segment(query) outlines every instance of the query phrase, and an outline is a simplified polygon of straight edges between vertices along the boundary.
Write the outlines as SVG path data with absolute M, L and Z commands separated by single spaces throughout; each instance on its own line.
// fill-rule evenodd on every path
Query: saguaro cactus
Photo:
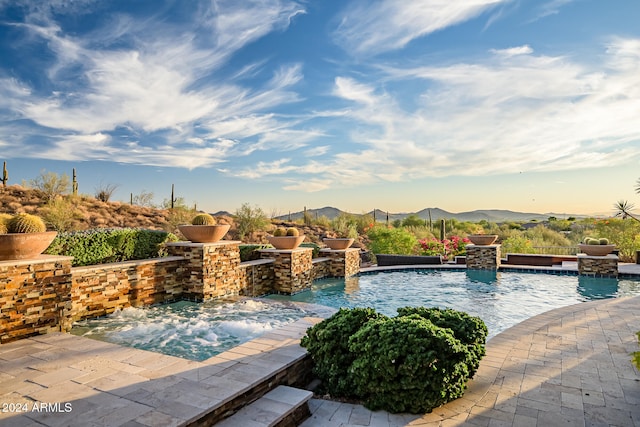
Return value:
M 446 234 L 446 223 L 445 219 L 441 219 L 440 222 L 440 239 L 442 242 L 445 238 Z
M 72 179 L 72 192 L 74 196 L 77 196 L 78 192 L 78 184 L 77 179 L 76 170 L 77 169 L 73 168 Z
M 3 175 L 2 179 L 3 187 L 5 187 L 7 186 L 8 178 L 8 173 L 6 165 L 6 161 L 4 162 L 3 163 Z

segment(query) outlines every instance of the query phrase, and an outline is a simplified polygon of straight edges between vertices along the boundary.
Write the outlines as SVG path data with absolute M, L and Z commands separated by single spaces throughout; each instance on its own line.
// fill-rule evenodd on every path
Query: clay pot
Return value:
M 305 237 L 303 234 L 299 236 L 267 236 L 267 239 L 272 246 L 276 249 L 283 250 L 290 250 L 295 249 L 304 241 Z
M 52 230 L 51 232 L 31 233 L 14 233 L 0 234 L 0 260 L 18 260 L 35 258 L 48 248 L 51 243 L 58 233 Z
M 230 224 L 220 224 L 218 225 L 183 225 L 178 227 L 181 233 L 190 241 L 196 243 L 213 243 L 217 242 L 223 238 L 230 228 Z
M 499 235 L 491 234 L 486 234 L 488 235 L 482 234 L 472 234 L 468 236 L 468 237 L 472 244 L 485 246 L 483 245 L 490 245 L 494 243 L 497 239 Z
M 578 244 L 579 251 L 587 255 L 592 256 L 604 256 L 609 254 L 615 249 L 615 245 L 612 244 L 608 245 L 596 245 L 582 244 Z
M 353 238 L 324 238 L 323 243 L 329 248 L 333 250 L 345 250 L 349 248 L 353 244 L 354 240 Z

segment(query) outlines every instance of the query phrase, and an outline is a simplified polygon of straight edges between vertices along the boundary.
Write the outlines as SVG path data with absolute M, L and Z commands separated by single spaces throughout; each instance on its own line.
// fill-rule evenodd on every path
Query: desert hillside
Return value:
M 0 187 L 0 213 L 27 213 L 39 215 L 45 219 L 49 229 L 60 231 L 73 231 L 100 228 L 109 228 L 126 227 L 152 229 L 160 229 L 173 232 L 179 235 L 176 225 L 188 223 L 194 213 L 185 212 L 181 214 L 172 213 L 170 209 L 162 209 L 133 205 L 121 202 L 104 202 L 88 195 L 69 196 L 59 196 L 50 202 L 42 191 L 23 187 L 19 185 Z M 241 240 L 247 243 L 267 243 L 266 235 L 277 226 L 294 226 L 307 236 L 306 241 L 321 242 L 323 237 L 336 237 L 332 230 L 319 226 L 309 226 L 274 219 L 265 231 L 252 233 Z M 231 229 L 224 239 L 231 240 L 240 240 L 234 218 L 228 215 L 215 216 L 220 224 L 231 224 Z

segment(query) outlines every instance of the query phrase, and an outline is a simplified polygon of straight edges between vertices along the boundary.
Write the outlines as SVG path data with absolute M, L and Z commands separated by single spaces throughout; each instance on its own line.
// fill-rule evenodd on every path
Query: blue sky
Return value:
M 130 193 L 153 192 L 157 203 L 169 198 L 172 183 L 177 195 L 207 211 L 234 210 L 246 202 L 272 214 L 330 205 L 358 214 L 376 208 L 400 213 L 434 206 L 454 212 L 492 208 L 544 213 L 607 213 L 620 198 L 640 205 L 634 186 L 640 174 L 640 3 L 636 0 L 417 0 L 398 1 L 176 0 L 0 0 L 0 161 L 7 161 L 11 184 L 35 178 L 43 170 L 69 174 L 76 167 L 81 193 L 93 194 L 99 186 L 118 185 L 114 198 L 128 202 Z

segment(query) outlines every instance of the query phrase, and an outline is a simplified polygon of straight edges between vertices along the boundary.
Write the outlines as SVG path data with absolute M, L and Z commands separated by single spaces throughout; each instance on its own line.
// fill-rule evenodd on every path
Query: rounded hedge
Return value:
M 487 328 L 481 319 L 456 310 L 418 307 L 406 307 L 398 309 L 399 315 L 391 319 L 368 308 L 342 309 L 333 316 L 309 329 L 302 340 L 302 346 L 307 348 L 315 364 L 314 371 L 332 397 L 353 397 L 361 400 L 372 410 L 383 409 L 390 412 L 426 413 L 443 404 L 463 395 L 468 380 L 474 375 L 485 352 Z

